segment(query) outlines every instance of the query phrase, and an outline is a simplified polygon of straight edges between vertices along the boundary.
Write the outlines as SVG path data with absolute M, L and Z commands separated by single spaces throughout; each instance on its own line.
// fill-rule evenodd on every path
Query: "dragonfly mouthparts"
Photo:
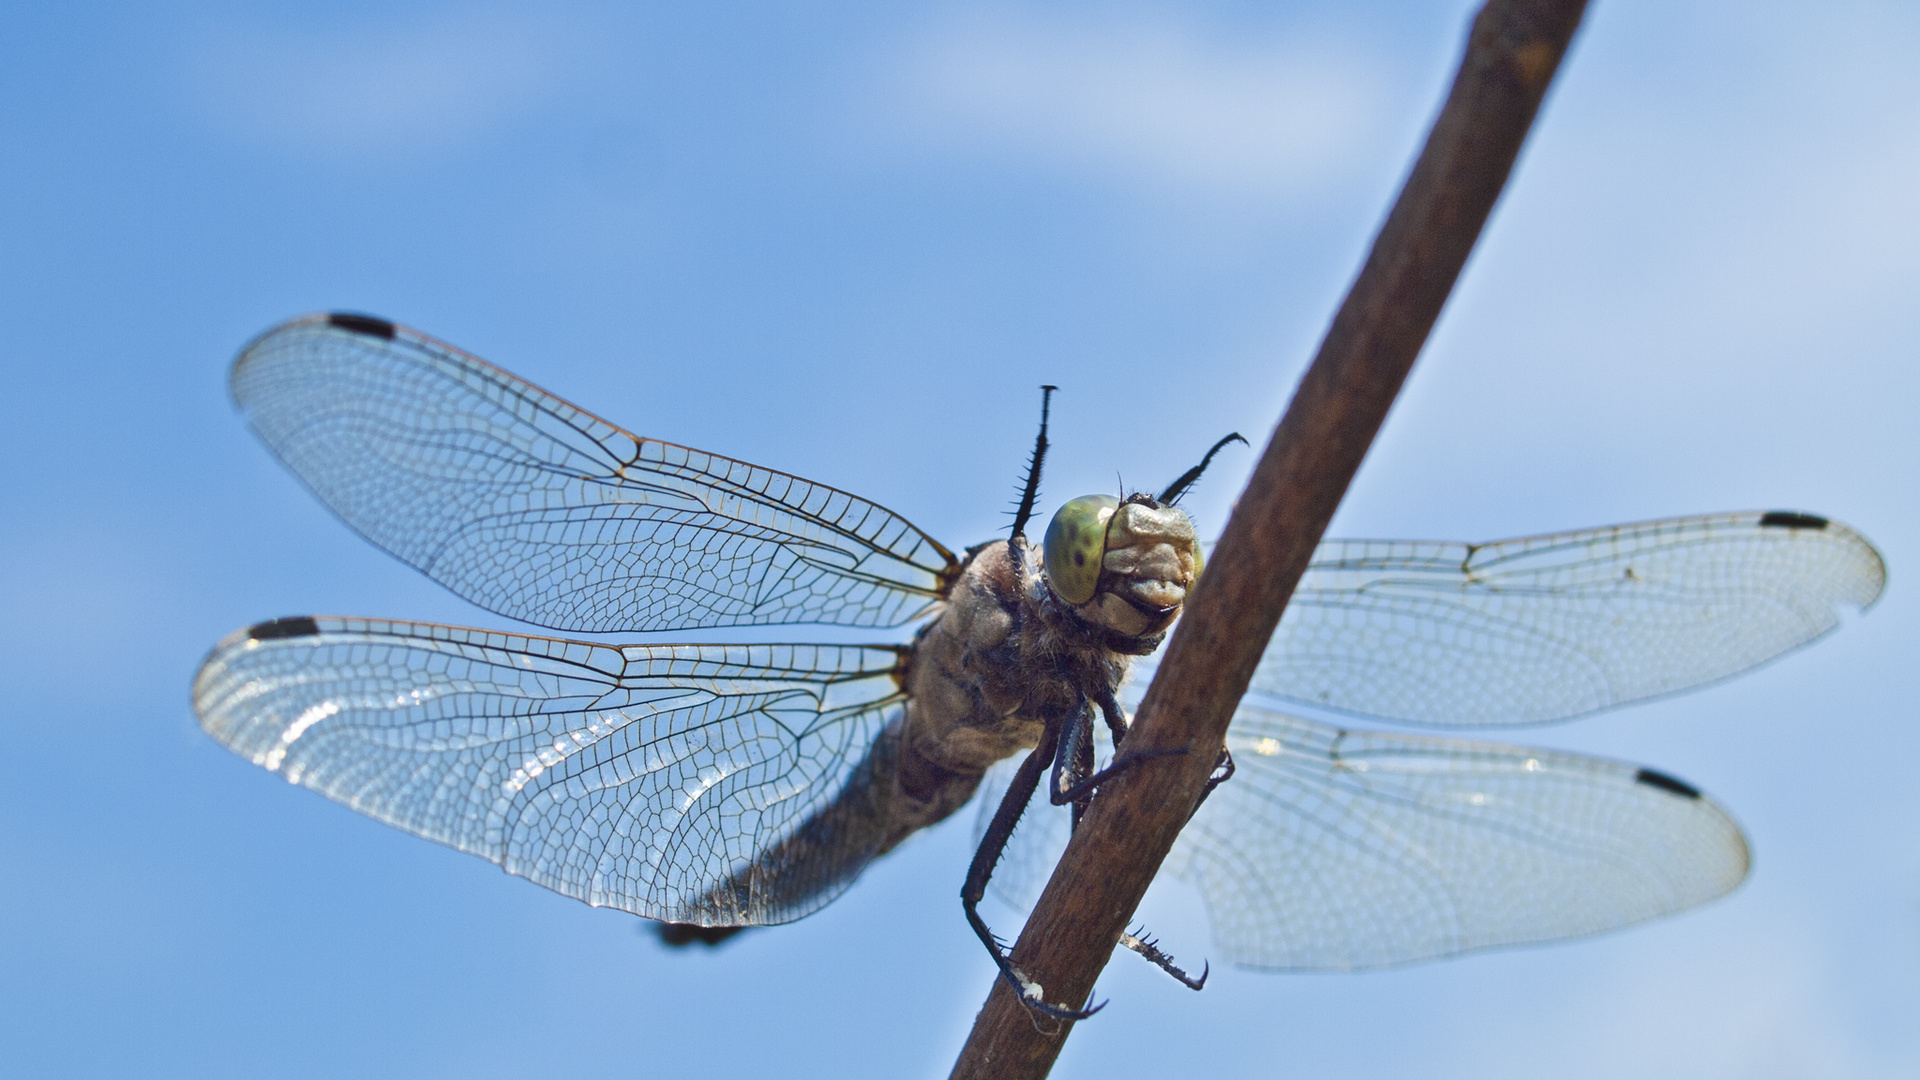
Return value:
M 1164 632 L 1183 604 L 1200 570 L 1200 548 L 1191 520 L 1179 509 L 1130 503 L 1118 507 L 1107 524 L 1099 588 L 1087 603 L 1075 606 L 1082 616 L 1110 630 L 1132 637 L 1146 637 Z

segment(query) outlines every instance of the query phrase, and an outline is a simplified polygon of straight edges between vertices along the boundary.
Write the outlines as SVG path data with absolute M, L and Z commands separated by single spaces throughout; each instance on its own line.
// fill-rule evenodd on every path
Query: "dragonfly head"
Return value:
M 1148 637 L 1163 632 L 1177 615 L 1202 567 L 1200 547 L 1191 521 L 1183 511 L 1141 494 L 1122 500 L 1107 495 L 1091 495 L 1071 500 L 1057 511 L 1048 527 L 1043 548 L 1043 566 L 1053 594 L 1089 622 L 1127 637 Z

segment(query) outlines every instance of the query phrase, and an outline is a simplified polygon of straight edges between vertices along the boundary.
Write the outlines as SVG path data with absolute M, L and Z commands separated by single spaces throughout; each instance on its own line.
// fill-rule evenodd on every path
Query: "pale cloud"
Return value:
M 906 46 L 884 73 L 879 120 L 890 135 L 924 150 L 1241 196 L 1285 195 L 1323 186 L 1348 170 L 1381 121 L 1387 91 L 1373 69 L 1351 49 L 1299 39 L 1234 39 L 1163 21 L 1085 24 L 998 17 L 939 27 Z
M 370 152 L 408 156 L 432 153 L 471 139 L 519 116 L 557 84 L 567 50 L 558 27 L 519 12 L 450 9 L 437 16 L 384 23 L 362 20 L 323 29 L 252 25 L 216 27 L 198 34 L 185 48 L 190 84 L 205 111 L 236 133 L 301 155 L 343 159 Z

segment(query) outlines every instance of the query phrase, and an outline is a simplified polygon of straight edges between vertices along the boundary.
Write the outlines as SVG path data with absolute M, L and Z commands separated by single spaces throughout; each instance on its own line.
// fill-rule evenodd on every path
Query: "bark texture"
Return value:
M 1584 13 L 1585 0 L 1490 0 L 1473 21 L 1460 70 L 1408 180 L 1238 503 L 1178 626 L 1128 739 L 1129 749 L 1186 748 L 1189 752 L 1134 771 L 1098 793 L 1012 951 L 1014 961 L 1043 986 L 1047 1001 L 1073 1003 L 1085 1000 L 1201 792 L 1236 706 L 1295 586 L 1422 347 L 1502 190 L 1544 96 Z M 1034 1017 L 998 977 L 951 1075 L 955 1078 L 1006 1080 L 1046 1077 L 1072 1025 Z

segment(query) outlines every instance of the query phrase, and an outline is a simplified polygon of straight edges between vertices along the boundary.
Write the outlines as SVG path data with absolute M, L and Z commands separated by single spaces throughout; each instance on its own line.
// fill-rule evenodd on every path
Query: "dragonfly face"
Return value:
M 1140 494 L 1122 501 L 1109 496 L 1094 495 L 1073 499 L 1057 511 L 1046 532 L 1043 562 L 1052 592 L 1081 618 L 1118 638 L 1154 642 L 1170 626 L 1202 569 L 1199 540 L 1186 513 Z
M 790 922 L 831 901 L 875 858 L 989 787 L 983 845 L 965 889 L 970 910 L 1048 764 L 1052 800 L 1083 805 L 1095 786 L 1095 730 L 1121 741 L 1128 667 L 1154 649 L 1202 573 L 1193 523 L 1171 504 L 1194 471 L 1159 497 L 1075 499 L 1057 513 L 1038 552 L 1018 536 L 957 556 L 889 509 L 826 485 L 632 433 L 437 340 L 376 318 L 338 315 L 296 319 L 251 342 L 234 364 L 232 394 L 269 448 L 352 529 L 483 608 L 557 631 L 609 634 L 784 624 L 918 629 L 871 645 L 612 643 L 382 619 L 306 616 L 258 624 L 219 642 L 194 680 L 194 705 L 208 734 L 261 767 L 394 826 L 475 854 L 568 896 L 673 923 L 722 927 Z M 1325 541 L 1302 579 L 1228 735 L 1240 772 L 1198 811 L 1167 864 L 1205 892 L 1223 958 L 1270 969 L 1369 967 L 1608 929 L 1694 905 L 1733 888 L 1747 867 L 1739 828 L 1695 787 L 1634 765 L 1489 743 L 1364 731 L 1276 712 L 1286 702 L 1402 723 L 1499 725 L 1555 721 L 1713 682 L 1780 655 L 1833 629 L 1841 606 L 1870 606 L 1885 580 L 1878 552 L 1847 527 L 1813 515 L 1779 511 L 1711 515 L 1488 543 Z M 1020 831 L 994 885 L 1028 893 L 1069 819 Z

